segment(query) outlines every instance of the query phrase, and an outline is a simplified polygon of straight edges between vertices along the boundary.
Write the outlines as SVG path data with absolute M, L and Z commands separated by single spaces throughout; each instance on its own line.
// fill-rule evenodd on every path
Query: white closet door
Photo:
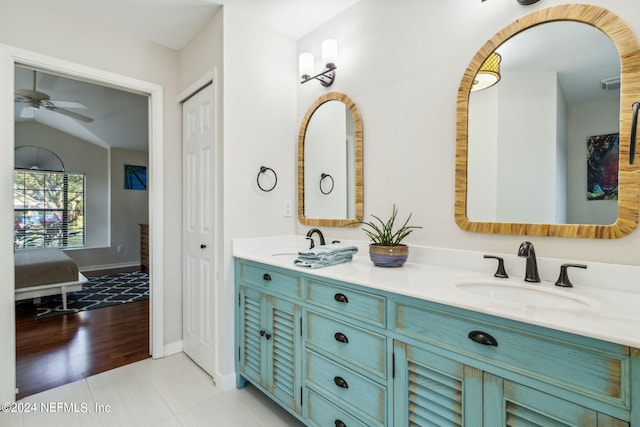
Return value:
M 209 85 L 183 103 L 183 269 L 183 350 L 188 356 L 213 377 L 215 369 L 215 335 L 214 321 L 215 296 L 214 287 L 216 274 L 215 267 L 214 239 L 215 223 L 214 196 L 216 175 L 214 141 L 215 137 L 214 120 L 214 93 L 213 86 Z

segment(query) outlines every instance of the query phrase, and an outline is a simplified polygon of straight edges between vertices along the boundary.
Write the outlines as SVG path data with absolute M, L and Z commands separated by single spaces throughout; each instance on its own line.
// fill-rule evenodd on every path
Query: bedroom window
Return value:
M 14 170 L 14 215 L 15 219 L 14 234 L 14 245 L 16 249 L 50 247 L 80 247 L 85 245 L 85 213 L 84 209 L 86 176 L 82 174 L 33 170 Z

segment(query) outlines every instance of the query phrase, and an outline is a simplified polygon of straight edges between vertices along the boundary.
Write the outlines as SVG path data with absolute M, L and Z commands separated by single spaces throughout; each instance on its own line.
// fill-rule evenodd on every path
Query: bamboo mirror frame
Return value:
M 462 78 L 457 95 L 455 186 L 455 220 L 459 227 L 465 231 L 481 233 L 605 239 L 621 238 L 631 233 L 637 226 L 638 220 L 640 189 L 640 163 L 629 164 L 632 105 L 635 101 L 640 101 L 640 47 L 634 34 L 622 19 L 608 10 L 596 6 L 579 4 L 570 4 L 551 7 L 534 12 L 515 21 L 498 32 L 480 48 L 471 61 Z M 602 225 L 590 224 L 550 224 L 532 223 L 478 222 L 470 221 L 467 216 L 467 196 L 469 95 L 475 76 L 488 56 L 503 43 L 520 32 L 537 25 L 556 21 L 571 21 L 584 23 L 597 28 L 610 38 L 618 50 L 621 63 L 620 125 L 619 132 L 620 147 L 619 162 L 618 217 L 614 223 Z
M 297 155 L 298 167 L 298 219 L 303 224 L 311 226 L 328 226 L 335 227 L 348 225 L 355 226 L 354 221 L 361 221 L 363 217 L 363 128 L 361 115 L 354 101 L 348 95 L 338 92 L 331 92 L 319 97 L 309 108 L 303 118 L 298 136 L 298 151 Z M 354 189 L 355 205 L 353 218 L 310 218 L 305 215 L 305 139 L 310 120 L 318 108 L 329 101 L 338 101 L 346 105 L 352 115 L 354 126 L 354 151 L 353 155 L 354 165 Z

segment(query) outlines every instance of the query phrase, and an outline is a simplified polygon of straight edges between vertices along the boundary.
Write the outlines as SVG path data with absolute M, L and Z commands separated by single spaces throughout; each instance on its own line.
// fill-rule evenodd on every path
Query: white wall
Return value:
M 334 37 L 339 43 L 339 62 L 336 81 L 328 90 L 315 83 L 298 86 L 298 121 L 315 98 L 329 90 L 337 90 L 349 95 L 362 111 L 364 130 L 365 217 L 370 219 L 370 214 L 386 215 L 395 201 L 402 215 L 413 211 L 413 221 L 425 227 L 409 236 L 408 243 L 491 252 L 515 253 L 524 236 L 492 235 L 463 232 L 454 222 L 454 182 L 456 99 L 459 82 L 469 62 L 479 47 L 496 32 L 516 19 L 535 10 L 566 3 L 562 0 L 547 0 L 525 7 L 514 1 L 471 2 L 464 0 L 433 2 L 411 0 L 399 2 L 378 2 L 362 1 L 298 42 L 298 52 L 313 51 L 318 57 L 321 40 Z M 637 265 L 640 261 L 637 255 L 640 244 L 640 230 L 623 239 L 610 240 L 528 237 L 535 245 L 539 256 L 610 262 Z M 607 8 L 625 19 L 636 35 L 640 37 L 640 3 L 618 0 L 592 0 L 583 2 Z M 324 233 L 336 238 L 367 239 L 362 231 L 327 227 Z M 306 232 L 307 227 L 297 224 L 298 233 Z

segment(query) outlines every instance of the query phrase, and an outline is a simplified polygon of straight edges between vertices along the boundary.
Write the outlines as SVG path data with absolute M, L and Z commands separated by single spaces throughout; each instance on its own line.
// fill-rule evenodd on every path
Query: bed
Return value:
M 15 265 L 15 286 L 16 300 L 21 300 L 59 294 L 62 295 L 63 308 L 67 310 L 67 293 L 81 290 L 83 284 L 89 280 L 80 273 L 75 262 L 59 249 L 53 248 L 40 248 L 19 250 L 14 253 Z

